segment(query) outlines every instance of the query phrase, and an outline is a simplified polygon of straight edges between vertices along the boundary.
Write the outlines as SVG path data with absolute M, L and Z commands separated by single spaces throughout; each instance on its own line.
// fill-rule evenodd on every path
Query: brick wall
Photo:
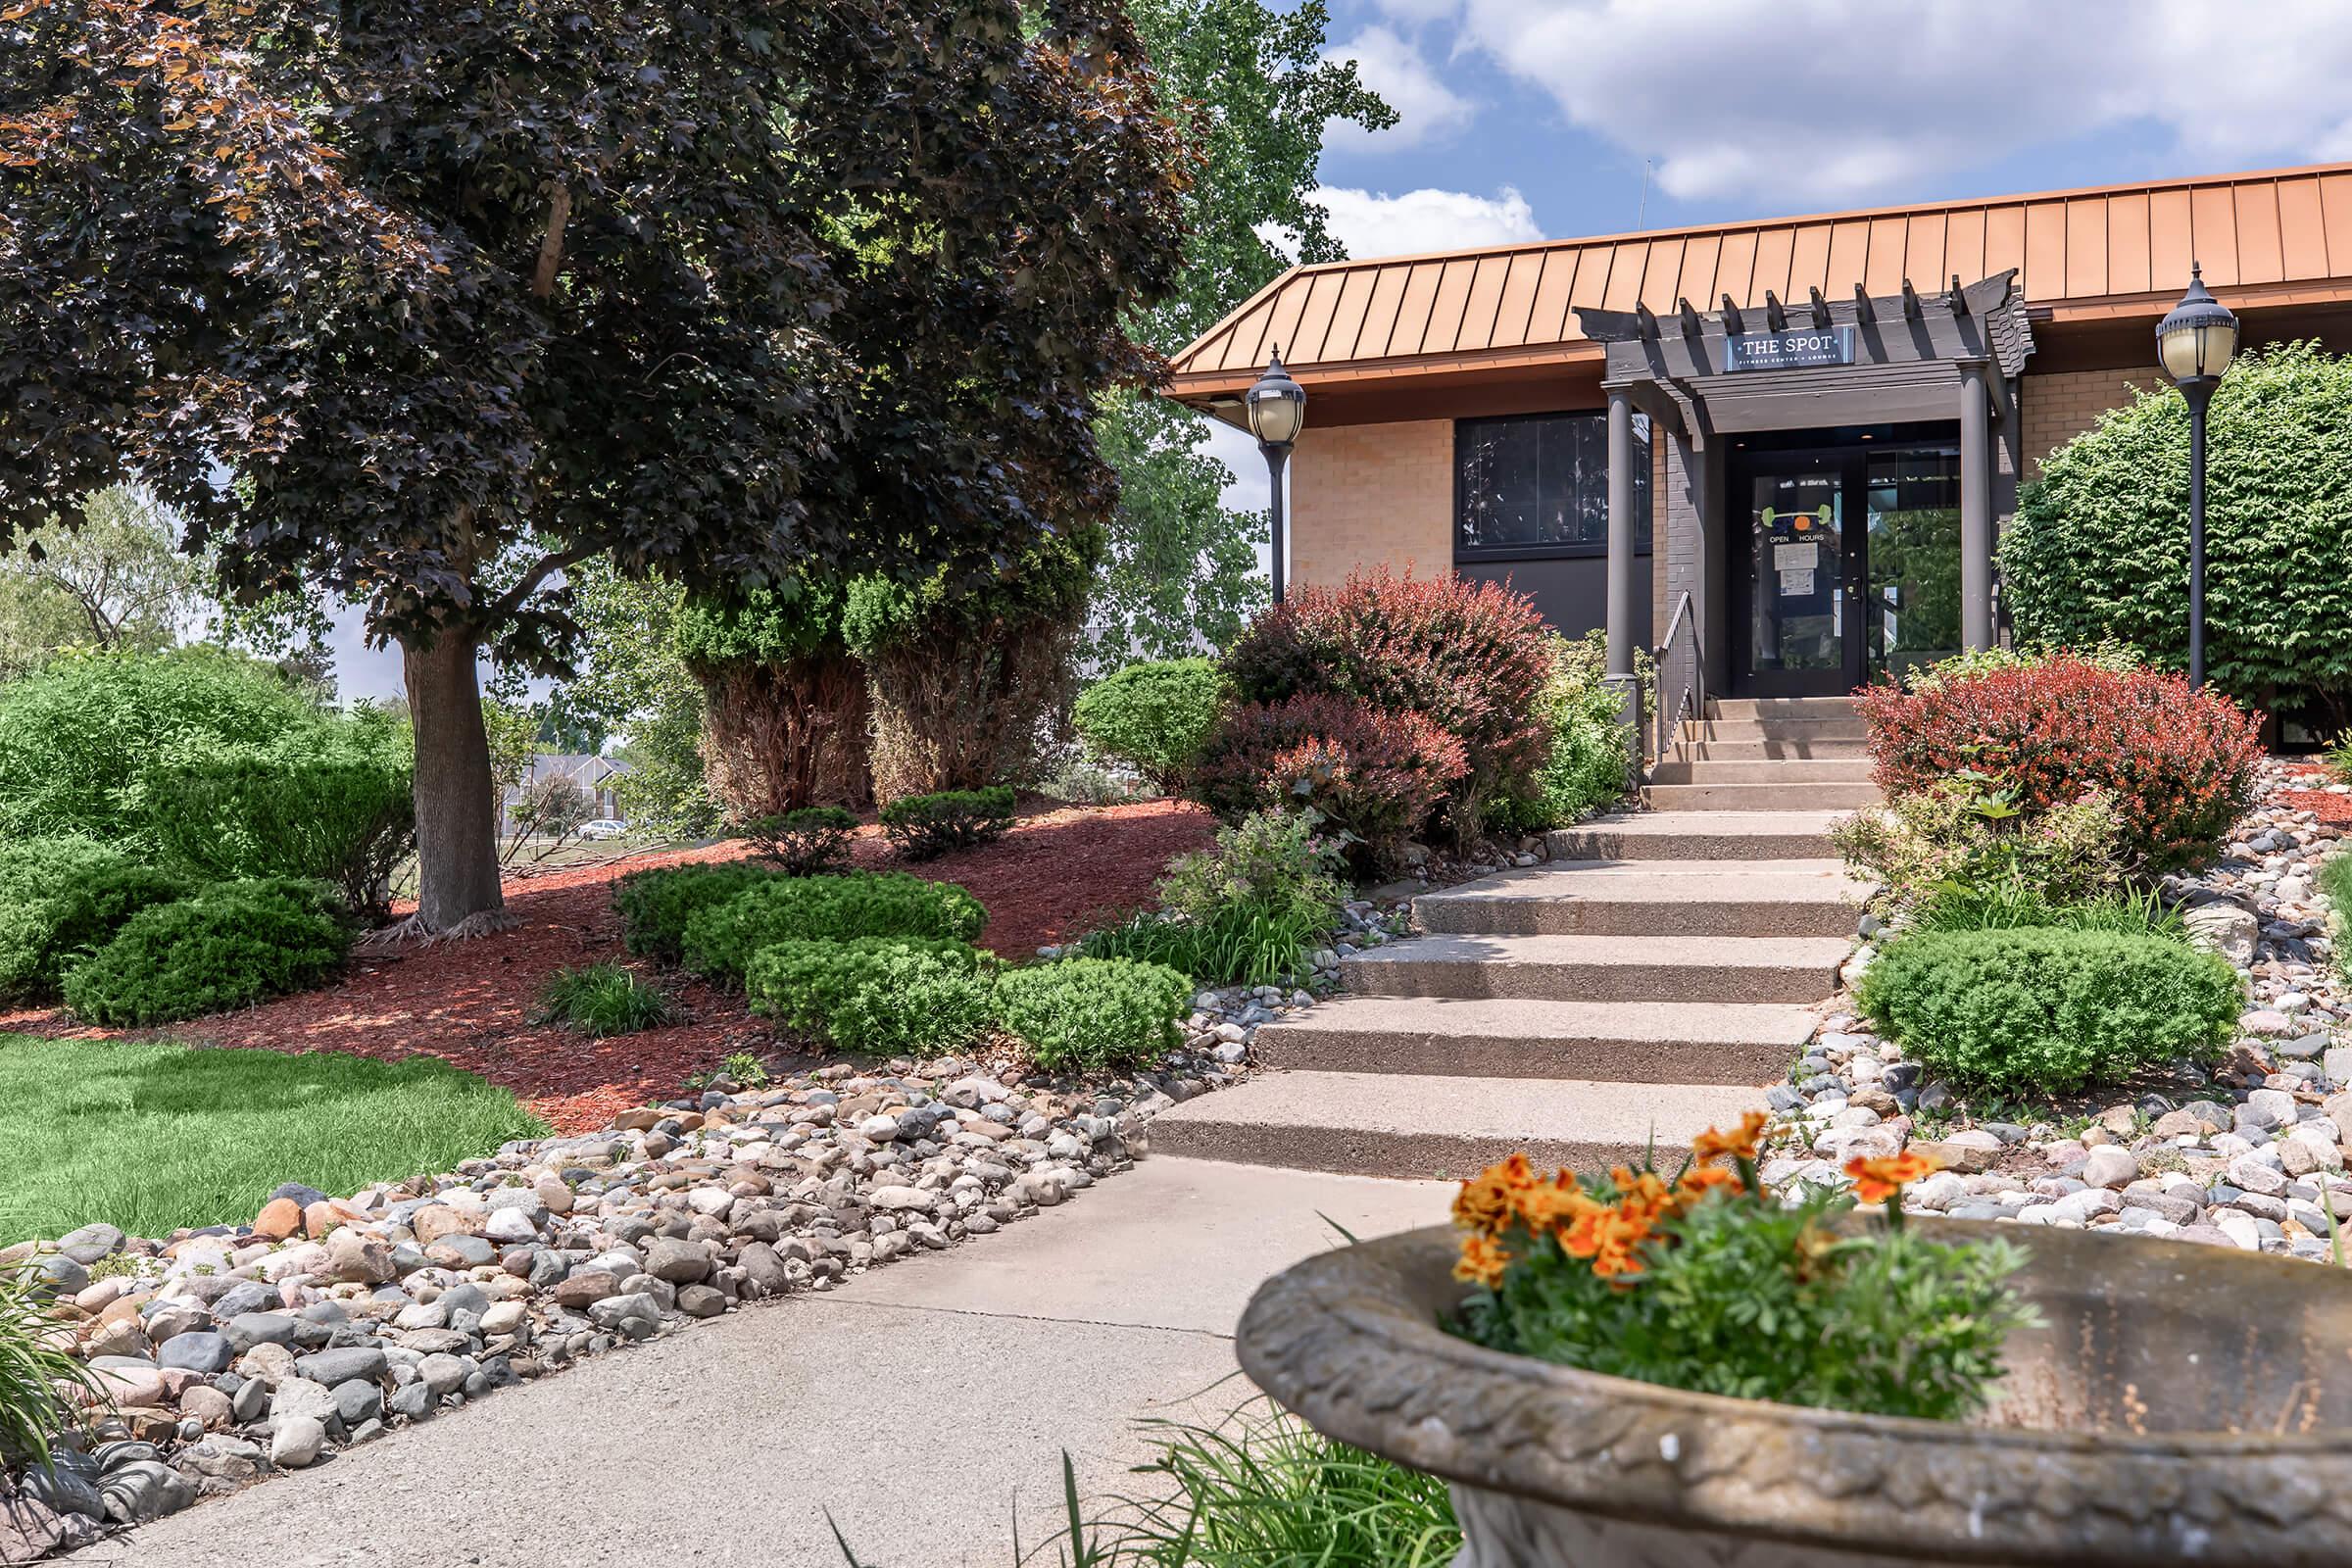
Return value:
M 1452 565 L 1453 422 L 1441 419 L 1314 428 L 1301 433 L 1292 459 L 1291 571 L 1296 583 L 1337 585 L 1356 566 L 1385 564 L 1400 570 L 1409 564 L 1423 575 L 1449 572 Z
M 2023 477 L 2035 477 L 2046 455 L 2094 423 L 2101 413 L 2132 401 L 2134 388 L 2145 389 L 2160 383 L 2160 371 L 2151 367 L 2037 374 L 2029 371 L 2021 383 Z

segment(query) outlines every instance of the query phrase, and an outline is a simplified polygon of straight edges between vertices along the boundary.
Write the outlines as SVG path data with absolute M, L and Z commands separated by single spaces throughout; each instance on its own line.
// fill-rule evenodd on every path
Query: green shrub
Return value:
M 899 798 L 881 808 L 880 818 L 885 836 L 903 855 L 912 859 L 925 859 L 993 842 L 1008 831 L 1014 822 L 1015 799 L 1011 788 L 1000 785 L 972 791 L 952 791 Z
M 847 1052 L 926 1056 L 968 1049 L 994 1026 L 992 958 L 960 941 L 897 937 L 865 937 L 846 941 L 799 940 L 774 943 L 754 954 L 745 971 L 746 992 L 753 1009 Z
M 64 657 L 0 691 L 0 839 L 79 835 L 147 858 L 157 851 L 143 795 L 145 771 L 153 761 L 226 746 L 268 746 L 320 721 L 317 710 L 268 663 L 208 649 L 182 649 L 161 654 L 94 654 Z
M 141 781 L 149 830 L 166 863 L 205 881 L 278 875 L 313 878 L 335 884 L 353 910 L 374 920 L 388 915 L 393 871 L 415 847 L 414 750 L 407 724 L 385 710 L 363 710 L 348 719 L 331 719 L 297 727 L 269 745 L 206 746 L 152 764 Z
M 1026 1043 L 1039 1065 L 1049 1070 L 1096 1068 L 1152 1061 L 1181 1046 L 1193 989 L 1185 975 L 1163 965 L 1121 958 L 1077 957 L 1008 971 L 998 979 L 997 1002 L 1003 1027 Z
M 2297 343 L 2242 353 L 2215 392 L 2210 406 L 2207 512 L 2207 659 L 2213 686 L 2243 703 L 2284 710 L 2331 710 L 2339 722 L 2352 701 L 2352 445 L 2344 440 L 2346 411 L 2352 408 L 2352 360 L 2324 353 L 2317 343 Z M 2167 669 L 2185 668 L 2189 441 L 2186 404 L 2151 367 L 2136 401 L 2103 415 L 2095 425 L 2044 459 L 2038 479 L 2021 490 L 2018 514 L 2002 531 L 2000 562 L 2004 600 L 2021 639 L 2077 648 L 2110 638 L 2136 647 Z
M 119 851 L 86 840 L 70 838 L 20 842 L 0 847 L 0 996 L 25 1001 L 52 1001 L 70 967 L 108 942 L 122 923 L 144 908 L 181 897 L 188 889 L 180 879 L 138 863 Z
M 2108 796 L 2095 790 L 2036 813 L 2021 811 L 2006 793 L 1988 790 L 1982 776 L 1964 772 L 1923 791 L 1896 794 L 1885 808 L 1863 811 L 1833 826 L 1832 840 L 1854 872 L 1878 886 L 1877 906 L 1883 914 L 1899 914 L 1949 889 L 2003 889 L 2052 905 L 2071 905 L 2092 899 L 2119 886 L 2124 875 L 2124 830 Z
M 1529 785 L 1498 800 L 1492 814 L 1493 826 L 1508 831 L 1535 832 L 1566 825 L 1618 802 L 1628 790 L 1632 733 L 1622 721 L 1620 693 L 1603 681 L 1605 633 L 1595 632 L 1576 643 L 1556 636 L 1547 638 L 1550 670 L 1535 697 L 1536 712 L 1551 738 L 1547 755 Z
M 1213 847 L 1175 859 L 1157 890 L 1166 911 L 1142 911 L 1082 941 L 1087 956 L 1132 958 L 1160 963 L 1188 974 L 1200 985 L 1274 984 L 1298 980 L 1306 972 L 1309 952 L 1339 926 L 1347 895 L 1337 844 L 1318 835 L 1313 814 L 1266 810 L 1219 831 Z
M 125 923 L 106 947 L 69 971 L 63 988 L 66 1002 L 77 1016 L 105 1026 L 145 1026 L 221 1011 L 313 986 L 342 963 L 352 936 L 346 924 L 322 909 L 340 905 L 334 891 L 314 884 L 305 892 L 268 881 L 220 883 L 184 900 L 144 909 Z
M 779 873 L 772 868 L 742 861 L 691 863 L 654 868 L 627 874 L 615 881 L 612 900 L 623 925 L 624 943 L 629 953 L 675 964 L 680 959 L 688 920 L 701 910 L 722 904 L 750 889 L 775 880 Z
M 549 979 L 541 991 L 533 1022 L 562 1024 L 596 1038 L 634 1033 L 668 1023 L 677 1016 L 675 1006 L 658 987 L 646 982 L 629 969 L 616 963 L 600 963 L 578 968 L 564 968 Z
M 2227 960 L 2163 936 L 2119 934 L 2111 930 L 2024 929 L 1918 933 L 1890 942 L 1866 970 L 1856 996 L 1863 1013 L 1929 1070 L 1961 1083 L 1998 1091 L 2058 1094 L 2122 1081 L 2137 1071 L 2181 1057 L 2208 1058 L 2227 1042 L 2244 1002 L 2243 983 Z
M 798 940 L 849 940 L 860 937 L 907 937 L 973 941 L 987 922 L 986 909 L 966 891 L 956 884 L 930 881 L 903 872 L 769 879 L 690 916 L 682 945 L 682 962 L 697 973 L 726 981 L 740 980 L 752 956 L 773 943 Z
M 1213 662 L 1203 657 L 1130 665 L 1098 681 L 1078 698 L 1072 717 L 1079 736 L 1097 753 L 1130 764 L 1163 795 L 1181 793 L 1224 700 L 1224 678 Z
M 792 877 L 836 871 L 846 864 L 858 823 L 856 814 L 841 807 L 811 807 L 755 818 L 740 825 L 739 833 L 753 842 L 756 854 Z

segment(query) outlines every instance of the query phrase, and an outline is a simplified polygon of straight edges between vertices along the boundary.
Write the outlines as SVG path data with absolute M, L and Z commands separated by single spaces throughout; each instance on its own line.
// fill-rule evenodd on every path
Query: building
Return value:
M 590 754 L 532 754 L 518 784 L 507 788 L 501 796 L 500 828 L 502 836 L 515 832 L 519 808 L 534 791 L 545 787 L 550 780 L 563 779 L 575 786 L 586 813 L 582 820 L 622 819 L 613 781 L 628 769 L 628 764 L 615 759 Z
M 1291 461 L 1291 575 L 1299 584 L 1336 583 L 1358 565 L 1384 564 L 1513 582 L 1568 633 L 1606 625 L 1617 671 L 1638 645 L 1658 650 L 1661 708 L 1694 707 L 1703 696 L 1824 696 L 1999 636 L 1996 535 L 2041 459 L 2141 387 L 2161 386 L 2152 329 L 2187 286 L 2193 261 L 2253 344 L 2295 337 L 2352 348 L 2352 163 L 1291 269 L 1174 359 L 1169 395 L 1238 425 L 1243 394 L 1275 350 L 1308 393 L 1307 424 Z

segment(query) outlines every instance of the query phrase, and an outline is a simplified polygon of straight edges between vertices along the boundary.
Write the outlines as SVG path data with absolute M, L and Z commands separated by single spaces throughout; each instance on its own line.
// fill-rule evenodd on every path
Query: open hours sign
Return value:
M 1775 369 L 1851 365 L 1854 358 L 1855 328 L 1848 324 L 1824 328 L 1813 327 L 1767 333 L 1728 334 L 1726 340 L 1726 370 Z

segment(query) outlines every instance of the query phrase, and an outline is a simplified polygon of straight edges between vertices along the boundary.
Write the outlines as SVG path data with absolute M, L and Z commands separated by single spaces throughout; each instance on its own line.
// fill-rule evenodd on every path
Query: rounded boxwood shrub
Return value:
M 249 1004 L 315 985 L 342 963 L 350 949 L 351 929 L 329 910 L 340 908 L 339 895 L 326 885 L 269 881 L 220 883 L 181 901 L 145 909 L 126 922 L 107 946 L 67 972 L 64 999 L 78 1017 L 105 1026 L 142 1026 L 180 1020 Z
M 1181 791 L 1218 715 L 1225 694 L 1225 680 L 1212 660 L 1198 657 L 1129 665 L 1094 683 L 1077 699 L 1072 717 L 1079 736 L 1098 754 L 1130 764 L 1156 789 L 1168 795 Z
M 740 980 L 753 955 L 775 943 L 797 940 L 849 940 L 860 937 L 904 937 L 973 941 L 987 922 L 986 908 L 964 889 L 952 883 L 929 881 L 904 872 L 770 879 L 693 914 L 687 921 L 681 959 L 693 971 L 717 980 Z
M 990 956 L 957 940 L 867 936 L 847 941 L 803 940 L 774 943 L 754 954 L 745 970 L 745 988 L 752 1009 L 849 1052 L 925 1056 L 968 1049 L 995 1025 Z
M 2228 960 L 2168 936 L 2090 929 L 2027 928 L 1918 932 L 1893 941 L 1865 971 L 1856 997 L 1862 1012 L 1927 1069 L 1960 1083 L 2002 1092 L 2057 1095 L 2115 1081 L 2180 1057 L 2208 1058 L 2228 1042 L 2244 1001 L 2243 983 Z
M 818 806 L 761 816 L 740 824 L 736 831 L 753 842 L 756 854 L 788 875 L 812 875 L 839 871 L 848 861 L 858 822 L 855 814 L 840 806 Z
M 2244 703 L 2284 710 L 2312 710 L 2339 724 L 2352 715 L 2352 444 L 2345 439 L 2347 410 L 2352 408 L 2352 359 L 2327 354 L 2314 342 L 2266 347 L 2240 356 L 2215 392 L 2209 412 L 2207 657 L 2212 683 Z M 2186 405 L 2151 367 L 2139 396 L 2047 457 L 2038 479 L 2021 490 L 2018 516 L 2002 531 L 2000 562 L 2004 599 L 2020 639 L 2037 644 L 2083 646 L 2116 638 L 2172 669 L 2185 668 L 2189 436 Z
M 1154 1060 L 1180 1046 L 1194 988 L 1186 975 L 1160 964 L 1122 958 L 1080 957 L 1006 971 L 997 982 L 997 1004 L 1004 1028 L 1025 1042 L 1038 1064 L 1050 1070 L 1102 1067 Z
M 28 840 L 0 848 L 0 995 L 24 1001 L 53 1001 L 68 969 L 112 939 L 117 929 L 140 910 L 182 897 L 189 889 L 179 878 L 142 864 L 119 851 L 84 839 Z
M 630 873 L 616 880 L 612 898 L 622 922 L 625 945 L 630 953 L 675 964 L 680 959 L 688 920 L 699 911 L 730 900 L 749 889 L 776 879 L 782 873 L 771 867 L 738 861 L 671 865 Z

